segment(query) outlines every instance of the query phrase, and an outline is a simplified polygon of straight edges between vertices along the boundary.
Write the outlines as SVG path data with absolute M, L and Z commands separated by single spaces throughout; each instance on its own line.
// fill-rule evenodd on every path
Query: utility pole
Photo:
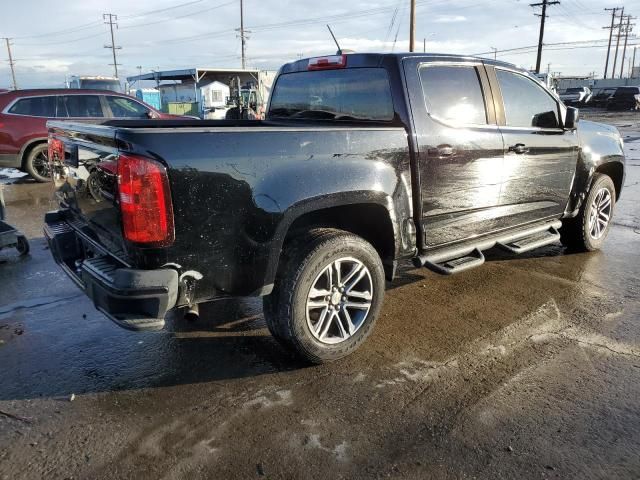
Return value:
M 409 51 L 414 53 L 415 49 L 415 40 L 416 18 L 416 0 L 411 0 L 410 11 L 410 38 Z
M 604 79 L 608 78 L 607 77 L 608 67 L 610 57 L 610 53 L 613 35 L 614 26 L 616 14 L 619 9 L 621 8 L 617 7 L 612 8 L 605 8 L 605 11 L 612 11 L 611 18 L 611 25 L 608 27 L 602 27 L 605 29 L 609 29 L 610 31 L 608 46 L 607 54 L 605 64 L 604 75 Z
M 491 51 L 492 49 L 493 51 L 494 60 L 497 60 L 497 52 L 499 50 L 495 47 L 490 47 Z
M 252 33 L 248 30 L 244 30 L 243 0 L 240 0 L 240 28 L 235 30 L 239 32 L 238 36 L 241 40 L 241 59 L 242 69 L 246 69 L 246 40 L 249 38 L 246 33 Z
M 426 53 L 426 38 L 427 37 L 423 38 L 423 53 Z
M 616 43 L 616 47 L 614 57 L 614 61 L 613 66 L 612 73 L 611 77 L 614 78 L 615 76 L 615 72 L 617 63 L 617 59 L 618 53 L 621 34 L 623 21 L 624 17 L 624 7 L 622 7 L 620 15 L 620 21 L 618 27 L 618 33 L 616 37 L 617 39 Z
M 541 58 L 543 42 L 545 22 L 547 16 L 546 11 L 547 7 L 553 5 L 560 4 L 560 1 L 556 0 L 551 1 L 549 0 L 542 0 L 541 3 L 530 4 L 530 6 L 535 7 L 540 6 L 542 7 L 541 18 L 539 38 L 537 54 L 536 68 L 535 71 L 536 73 L 540 73 Z
M 115 45 L 114 34 L 114 24 L 116 28 L 118 28 L 117 19 L 117 15 L 110 13 L 104 13 L 103 16 L 104 23 L 110 25 L 111 45 L 105 45 L 104 48 L 108 48 L 112 50 L 114 71 L 116 76 L 114 77 L 119 78 L 118 73 L 118 65 L 116 55 L 116 50 L 123 48 Z
M 15 91 L 16 90 L 18 89 L 16 80 L 15 71 L 15 64 L 12 56 L 10 38 L 5 37 L 4 40 L 5 40 L 8 54 L 8 61 L 10 66 L 12 77 L 13 84 L 12 87 Z
M 632 60 L 629 78 L 635 78 L 634 75 L 635 65 L 636 53 L 637 47 L 634 47 Z
M 618 78 L 622 79 L 623 77 L 624 64 L 626 55 L 626 50 L 628 42 L 628 38 L 634 24 L 631 24 L 631 15 L 627 15 L 627 23 L 624 31 L 625 35 L 625 39 L 624 44 L 622 57 L 620 73 L 620 77 Z

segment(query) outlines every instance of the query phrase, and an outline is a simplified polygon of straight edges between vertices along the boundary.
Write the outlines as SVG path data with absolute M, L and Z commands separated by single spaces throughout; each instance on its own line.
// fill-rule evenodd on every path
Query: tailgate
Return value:
M 47 125 L 49 130 L 50 157 L 54 155 L 53 178 L 56 197 L 61 209 L 66 211 L 68 223 L 75 229 L 103 245 L 110 253 L 126 261 L 125 247 L 121 224 L 120 211 L 117 201 L 118 196 L 117 169 L 118 150 L 116 146 L 115 136 L 116 128 L 98 124 L 54 121 L 49 121 Z

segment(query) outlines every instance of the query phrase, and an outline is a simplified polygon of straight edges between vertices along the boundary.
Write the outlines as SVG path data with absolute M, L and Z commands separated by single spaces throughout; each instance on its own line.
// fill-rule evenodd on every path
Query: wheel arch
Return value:
M 36 137 L 38 138 L 31 139 L 23 145 L 19 155 L 21 168 L 24 169 L 26 161 L 30 152 L 38 145 L 43 143 L 47 143 L 48 139 L 47 137 Z
M 624 167 L 622 163 L 615 161 L 605 163 L 601 164 L 596 167 L 595 172 L 607 175 L 612 179 L 616 192 L 616 202 L 620 197 L 620 196 L 624 181 Z
M 395 273 L 397 255 L 401 248 L 401 237 L 400 228 L 395 218 L 392 200 L 379 192 L 361 192 L 357 194 L 350 192 L 348 201 L 338 196 L 316 200 L 307 201 L 293 207 L 287 214 L 279 227 L 278 245 L 273 248 L 275 253 L 270 260 L 268 271 L 268 279 L 273 280 L 278 269 L 281 258 L 281 253 L 289 241 L 301 233 L 316 227 L 334 228 L 346 231 L 359 236 L 371 243 L 378 253 L 382 261 L 387 279 L 392 279 Z

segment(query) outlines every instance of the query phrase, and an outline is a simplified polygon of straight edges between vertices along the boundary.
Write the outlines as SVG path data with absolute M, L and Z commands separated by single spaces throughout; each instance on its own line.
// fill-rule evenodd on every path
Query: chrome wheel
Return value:
M 371 275 L 368 268 L 360 261 L 351 257 L 345 257 L 334 261 L 323 269 L 313 282 L 307 297 L 306 308 L 306 314 L 307 324 L 314 338 L 323 343 L 330 344 L 336 344 L 346 340 L 355 334 L 365 322 L 371 308 L 373 297 L 373 284 Z
M 592 238 L 596 240 L 600 239 L 604 234 L 611 218 L 612 201 L 611 192 L 606 188 L 602 188 L 597 193 L 591 205 L 589 216 L 589 231 Z
M 43 149 L 34 156 L 31 161 L 33 170 L 37 174 L 41 177 L 46 178 L 50 177 L 50 167 L 48 157 L 48 153 L 46 149 Z

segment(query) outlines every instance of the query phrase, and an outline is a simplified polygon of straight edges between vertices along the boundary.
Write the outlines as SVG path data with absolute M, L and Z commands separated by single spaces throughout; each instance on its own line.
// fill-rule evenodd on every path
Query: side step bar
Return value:
M 554 243 L 560 240 L 560 233 L 554 226 L 548 227 L 548 229 L 508 243 L 497 242 L 497 246 L 509 252 L 517 254 L 525 253 L 540 247 Z
M 529 227 L 458 245 L 439 249 L 414 257 L 413 264 L 417 267 L 426 267 L 437 273 L 447 275 L 464 271 L 481 265 L 486 261 L 482 252 L 496 246 L 515 254 L 520 254 L 558 241 L 560 237 L 558 230 L 562 225 L 560 220 L 554 221 Z

